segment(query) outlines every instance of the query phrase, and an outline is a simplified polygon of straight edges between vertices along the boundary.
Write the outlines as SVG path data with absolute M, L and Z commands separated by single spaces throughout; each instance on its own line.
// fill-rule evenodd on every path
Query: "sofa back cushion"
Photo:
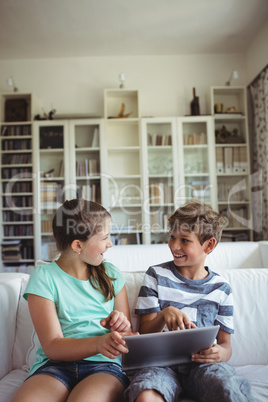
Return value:
M 268 327 L 267 322 L 268 300 L 268 269 L 241 269 L 237 270 L 224 270 L 220 273 L 228 280 L 232 287 L 234 299 L 234 322 L 235 332 L 231 337 L 233 352 L 230 363 L 235 366 L 254 364 L 268 364 Z M 135 313 L 135 306 L 138 293 L 143 281 L 144 272 L 126 273 L 125 271 L 126 285 L 130 307 L 131 318 L 134 331 L 138 331 L 138 317 Z
M 230 282 L 233 291 L 234 305 L 234 323 L 235 333 L 231 337 L 233 352 L 230 363 L 235 366 L 254 364 L 268 364 L 268 327 L 267 323 L 268 301 L 268 269 L 256 269 L 246 269 L 222 271 L 221 274 Z

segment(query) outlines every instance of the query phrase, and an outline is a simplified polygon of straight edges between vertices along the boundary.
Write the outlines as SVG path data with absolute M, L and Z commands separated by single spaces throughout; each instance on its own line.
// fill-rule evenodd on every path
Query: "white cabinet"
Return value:
M 214 138 L 212 118 L 207 116 L 193 116 L 177 118 L 152 118 L 142 119 L 143 159 L 144 192 L 145 196 L 143 206 L 145 213 L 145 243 L 160 243 L 168 241 L 168 235 L 167 218 L 180 206 L 193 199 L 208 203 L 215 207 L 216 199 L 214 144 Z
M 28 272 L 28 269 L 34 265 L 35 254 L 34 239 L 34 222 L 35 218 L 34 209 L 33 153 L 32 148 L 33 136 L 31 119 L 33 113 L 32 94 L 18 93 L 14 94 L 1 94 L 1 116 L 0 121 L 1 149 L 0 153 L 1 165 L 1 195 L 0 204 L 2 225 L 0 231 L 2 262 L 0 270 L 9 271 L 13 271 Z
M 144 243 L 153 243 L 166 242 L 168 229 L 167 226 L 167 218 L 174 212 L 175 206 L 174 199 L 176 190 L 180 182 L 179 173 L 179 160 L 183 157 L 178 153 L 177 140 L 177 126 L 176 118 L 142 118 L 142 137 L 144 190 L 143 209 L 145 214 L 144 231 Z
M 209 116 L 192 116 L 178 118 L 178 144 L 179 150 L 183 148 L 183 160 L 179 168 L 183 173 L 183 177 L 176 195 L 176 205 L 181 205 L 193 199 L 210 204 L 214 209 L 216 206 L 216 191 L 215 168 L 215 146 L 213 128 L 213 119 Z
M 247 111 L 246 88 L 242 87 L 211 87 L 211 112 L 214 117 L 215 141 L 216 174 L 217 186 L 217 206 L 220 211 L 225 214 L 228 219 L 228 225 L 225 229 L 223 235 L 223 240 L 252 240 L 251 188 L 250 173 L 250 159 L 249 150 L 248 127 Z
M 83 120 L 61 120 L 40 121 L 34 122 L 35 133 L 34 164 L 37 177 L 35 189 L 36 193 L 36 197 L 37 217 L 36 221 L 37 233 L 37 240 L 36 252 L 37 258 L 45 260 L 52 260 L 57 252 L 52 234 L 52 220 L 57 208 L 67 199 L 77 198 L 81 197 L 99 202 L 101 202 L 101 179 L 100 166 L 101 162 L 100 149 L 100 141 L 102 126 L 102 119 L 85 119 Z
M 102 200 L 103 204 L 110 212 L 113 218 L 111 234 L 111 238 L 114 244 L 132 244 L 143 243 L 143 232 L 144 212 L 142 207 L 143 199 L 142 151 L 141 142 L 141 135 L 139 113 L 139 99 L 137 90 L 113 89 L 106 89 L 104 95 L 104 103 L 105 123 L 103 141 L 101 142 L 102 156 L 102 165 L 103 195 Z

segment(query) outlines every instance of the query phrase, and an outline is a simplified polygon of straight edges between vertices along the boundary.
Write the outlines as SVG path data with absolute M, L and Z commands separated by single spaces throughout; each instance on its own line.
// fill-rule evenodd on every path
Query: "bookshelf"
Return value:
M 178 134 L 179 148 L 183 148 L 183 160 L 181 168 L 183 172 L 183 177 L 182 184 L 178 190 L 177 195 L 177 206 L 181 205 L 193 199 L 210 204 L 214 209 L 216 206 L 216 196 L 215 191 L 216 187 L 215 172 L 215 162 L 214 158 L 215 146 L 213 131 L 213 121 L 211 116 L 187 116 L 178 119 Z
M 142 201 L 143 197 L 142 193 L 143 185 L 142 162 L 141 132 L 140 127 L 139 100 L 139 94 L 137 90 L 113 89 L 106 89 L 104 92 L 104 136 L 105 140 L 102 142 L 103 156 L 102 163 L 103 197 L 102 201 L 105 207 L 112 213 L 113 223 L 111 234 L 111 238 L 114 244 L 135 244 L 144 242 L 143 233 L 144 212 L 142 206 Z
M 215 148 L 217 191 L 217 208 L 227 216 L 228 220 L 228 225 L 225 229 L 222 237 L 223 241 L 248 240 L 253 240 L 252 225 L 251 200 L 250 163 L 247 110 L 246 87 L 228 87 L 211 87 L 211 113 L 214 119 Z
M 103 129 L 103 119 L 84 119 L 82 120 L 69 120 L 70 156 L 70 182 L 73 188 L 73 197 L 83 198 L 89 200 L 101 203 L 102 182 L 101 177 L 101 149 L 100 145 Z
M 0 124 L 1 152 L 0 156 L 1 162 L 1 198 L 0 205 L 2 222 L 1 233 L 1 271 L 11 271 L 30 272 L 34 265 L 35 255 L 35 245 L 34 241 L 35 229 L 34 198 L 33 144 L 33 130 L 32 126 L 33 106 L 33 98 L 32 94 L 20 93 L 14 94 L 1 94 L 0 100 L 1 106 Z
M 230 221 L 224 232 L 222 241 L 252 240 L 250 174 L 246 91 L 244 87 L 211 87 L 211 116 L 159 117 L 142 118 L 140 114 L 139 93 L 136 89 L 105 89 L 104 94 L 104 118 L 33 121 L 36 111 L 32 94 L 2 94 L 0 99 L 1 177 L 0 211 L 3 223 L 0 232 L 2 248 L 2 270 L 30 270 L 36 259 L 52 260 L 56 253 L 51 224 L 55 211 L 64 200 L 79 197 L 90 199 L 102 203 L 112 214 L 111 238 L 115 244 L 145 244 L 168 242 L 167 217 L 188 200 L 195 199 L 208 203 L 225 214 Z M 17 101 L 13 105 L 19 112 L 12 117 L 12 100 Z
M 177 147 L 177 125 L 176 118 L 142 118 L 142 146 L 144 150 L 143 163 L 144 185 L 144 201 L 143 206 L 145 213 L 145 224 L 144 243 L 166 243 L 168 240 L 168 233 L 167 222 L 168 216 L 174 212 L 175 207 L 174 198 L 176 189 L 181 180 L 178 176 L 180 156 Z
M 146 227 L 150 227 L 146 232 L 145 243 L 167 243 L 168 236 L 167 218 L 180 206 L 193 199 L 209 203 L 215 207 L 216 203 L 215 190 L 215 167 L 214 158 L 209 157 L 214 154 L 214 140 L 212 118 L 208 116 L 192 116 L 176 118 L 150 118 L 142 119 L 142 133 L 144 154 L 143 159 L 143 167 L 145 188 L 144 189 L 145 199 L 144 208 L 146 213 L 145 218 Z
M 35 196 L 36 202 L 36 251 L 37 259 L 50 260 L 54 258 L 56 254 L 56 248 L 52 233 L 52 227 L 51 222 L 57 208 L 67 199 L 72 195 L 71 191 L 69 169 L 69 146 L 68 121 L 52 120 L 45 120 L 43 121 L 36 121 L 33 123 L 34 129 L 35 145 L 34 152 L 34 167 L 36 174 Z

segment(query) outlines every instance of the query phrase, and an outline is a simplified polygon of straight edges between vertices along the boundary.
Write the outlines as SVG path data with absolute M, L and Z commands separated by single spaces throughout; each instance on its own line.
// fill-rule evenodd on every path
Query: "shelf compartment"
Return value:
M 139 117 L 139 109 L 138 92 L 137 90 L 115 89 L 106 89 L 104 92 L 105 103 L 104 101 L 105 108 L 104 113 L 105 118 L 112 118 L 110 117 L 116 118 L 120 112 L 123 102 L 125 106 L 124 114 L 131 113 L 130 118 L 135 118 Z M 123 118 L 122 120 L 126 121 L 127 118 Z
M 106 122 L 107 130 L 107 148 L 116 147 L 139 147 L 139 125 L 138 121 L 131 121 L 124 119 L 119 121 L 118 120 L 114 121 L 113 120 Z
M 139 150 L 129 151 L 125 151 L 123 152 L 116 150 L 108 153 L 108 162 L 107 160 L 108 170 L 109 174 L 113 176 L 120 176 L 124 171 L 124 175 L 140 175 L 140 159 Z
M 209 149 L 205 148 L 188 147 L 184 149 L 184 171 L 185 175 L 190 174 L 208 174 L 209 170 L 209 163 L 208 150 Z

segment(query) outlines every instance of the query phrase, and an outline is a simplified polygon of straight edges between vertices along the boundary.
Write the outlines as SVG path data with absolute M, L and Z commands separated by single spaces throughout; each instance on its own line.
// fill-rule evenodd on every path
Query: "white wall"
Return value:
M 12 60 L 0 61 L 0 92 L 7 92 L 11 89 L 5 84 L 8 77 L 12 75 L 17 86 L 21 92 L 32 92 L 39 98 L 40 112 L 42 106 L 47 113 L 54 107 L 58 113 L 92 113 L 103 116 L 103 88 L 114 88 L 119 86 L 118 76 L 120 72 L 124 72 L 126 77 L 126 87 L 140 90 L 141 114 L 145 116 L 180 116 L 189 113 L 189 104 L 192 98 L 192 88 L 196 87 L 197 94 L 200 98 L 200 108 L 202 114 L 210 114 L 210 86 L 224 85 L 233 69 L 237 69 L 239 73 L 239 79 L 231 83 L 235 85 L 247 85 L 247 72 L 244 54 L 203 55 L 153 56 L 111 57 L 104 57 L 57 59 Z
M 253 80 L 268 63 L 268 21 L 267 23 L 260 32 L 251 44 L 248 49 L 246 56 L 247 74 L 247 78 L 248 84 Z

